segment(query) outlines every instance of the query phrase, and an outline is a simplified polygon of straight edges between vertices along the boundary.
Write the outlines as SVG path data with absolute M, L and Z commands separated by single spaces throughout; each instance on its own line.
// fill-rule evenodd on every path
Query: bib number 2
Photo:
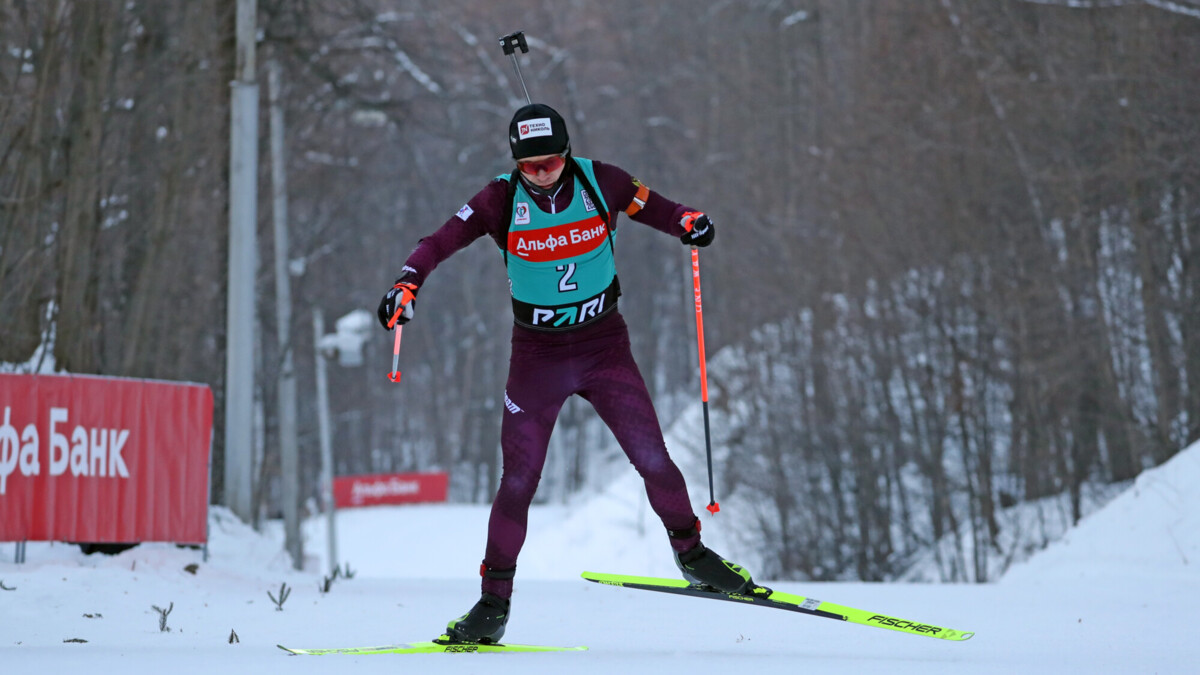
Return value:
M 563 273 L 558 285 L 559 292 L 568 292 L 576 290 L 578 287 L 576 283 L 570 282 L 575 272 L 576 268 L 576 263 L 569 263 L 565 265 L 560 265 L 556 267 L 556 271 Z

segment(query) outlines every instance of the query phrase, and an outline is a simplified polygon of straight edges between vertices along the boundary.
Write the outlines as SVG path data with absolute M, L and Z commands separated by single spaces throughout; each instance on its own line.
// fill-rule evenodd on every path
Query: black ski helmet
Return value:
M 564 120 L 560 114 L 548 105 L 538 103 L 526 105 L 517 110 L 510 123 L 509 134 L 510 147 L 514 159 L 563 153 L 569 151 L 569 137 Z

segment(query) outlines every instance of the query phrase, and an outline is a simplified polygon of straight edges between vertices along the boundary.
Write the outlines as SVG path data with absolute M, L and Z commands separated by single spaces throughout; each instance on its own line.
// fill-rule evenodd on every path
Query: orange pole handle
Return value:
M 399 318 L 403 312 L 405 307 L 415 298 L 415 294 L 406 288 L 402 290 L 400 298 L 397 303 L 395 312 L 388 323 L 388 328 L 390 329 L 396 326 Z

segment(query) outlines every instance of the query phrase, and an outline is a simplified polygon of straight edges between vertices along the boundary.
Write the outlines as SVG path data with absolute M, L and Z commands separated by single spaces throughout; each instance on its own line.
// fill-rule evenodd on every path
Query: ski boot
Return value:
M 485 644 L 497 644 L 504 633 L 509 614 L 510 601 L 490 593 L 484 592 L 481 598 L 467 614 L 449 622 L 444 638 L 450 642 Z
M 745 594 L 758 587 L 752 579 L 750 573 L 737 564 L 725 560 L 699 542 L 690 550 L 675 554 L 675 561 L 685 580 L 695 585 L 707 587 L 728 593 Z

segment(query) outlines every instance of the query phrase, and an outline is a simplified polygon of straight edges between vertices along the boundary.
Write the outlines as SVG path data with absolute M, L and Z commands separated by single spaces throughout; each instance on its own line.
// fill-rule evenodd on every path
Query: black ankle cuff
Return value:
M 704 556 L 707 551 L 706 547 L 702 544 L 698 543 L 693 548 L 679 554 L 679 561 L 684 564 L 692 562 Z
M 699 535 L 701 528 L 701 524 L 699 518 L 695 518 L 693 522 L 689 527 L 680 529 L 673 529 L 667 528 L 667 532 L 670 538 L 680 540 L 684 540 Z
M 485 563 L 481 563 L 480 570 L 480 576 L 486 579 L 503 580 L 512 580 L 515 576 L 516 567 L 505 569 L 497 569 L 489 568 Z

